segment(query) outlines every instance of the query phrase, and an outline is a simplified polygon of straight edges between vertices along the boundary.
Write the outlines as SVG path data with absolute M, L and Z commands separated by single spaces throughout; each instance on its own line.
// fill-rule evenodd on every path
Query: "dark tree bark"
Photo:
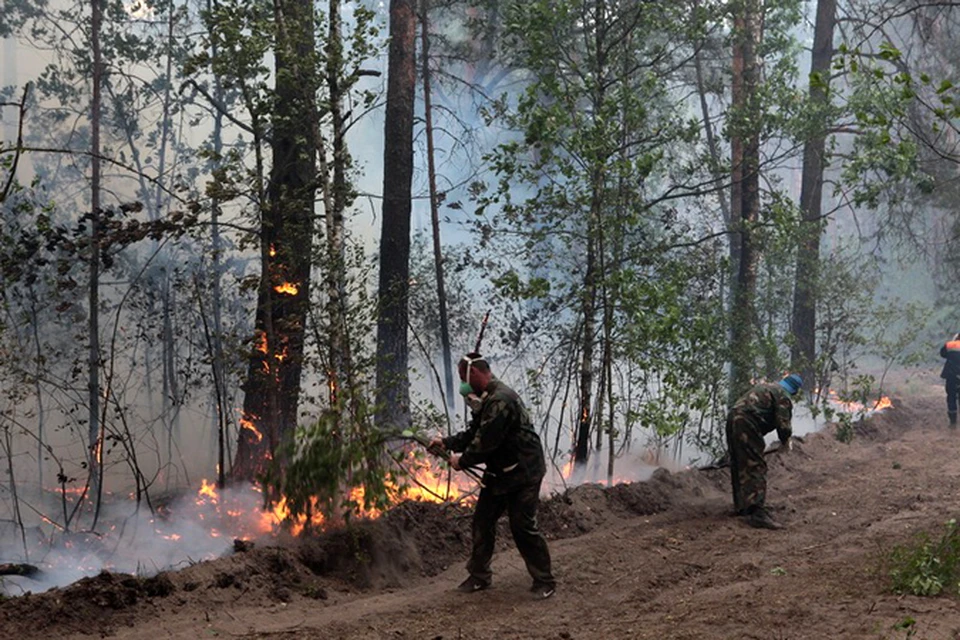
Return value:
M 755 298 L 756 294 L 758 253 L 756 243 L 756 224 L 759 218 L 760 197 L 759 188 L 759 163 L 761 115 L 757 93 L 759 82 L 759 68 L 757 54 L 762 10 L 759 0 L 744 0 L 735 16 L 734 67 L 734 83 L 738 82 L 737 73 L 738 60 L 742 66 L 739 91 L 735 91 L 733 109 L 736 118 L 734 140 L 740 141 L 741 149 L 739 190 L 734 177 L 734 198 L 732 210 L 736 210 L 739 199 L 740 252 L 732 313 L 731 350 L 732 354 L 730 396 L 731 403 L 749 388 L 753 369 Z M 735 170 L 738 165 L 735 150 L 733 159 Z
M 101 468 L 103 448 L 100 418 L 99 304 L 100 250 L 100 191 L 101 187 L 100 146 L 101 102 L 103 75 L 100 36 L 102 20 L 102 0 L 93 0 L 91 18 L 91 43 L 93 68 L 91 116 L 91 209 L 90 217 L 91 237 L 89 259 L 90 278 L 88 292 L 89 313 L 88 330 L 89 334 L 88 365 L 88 466 L 91 492 L 98 512 L 101 492 Z
M 575 467 L 583 467 L 588 461 L 590 432 L 593 421 L 592 403 L 593 377 L 593 363 L 596 340 L 596 311 L 598 292 L 598 269 L 597 244 L 604 202 L 603 197 L 604 182 L 603 167 L 597 159 L 591 173 L 591 200 L 586 229 L 586 259 L 581 304 L 582 323 L 580 377 L 579 387 L 580 395 L 574 459 Z M 595 65 L 595 72 L 599 77 L 607 72 L 605 35 L 609 27 L 607 23 L 607 9 L 605 0 L 598 0 L 595 4 L 595 12 L 593 30 Z M 598 113 L 605 98 L 605 82 L 597 82 L 591 97 L 594 114 Z
M 791 348 L 791 369 L 799 372 L 808 383 L 815 386 L 814 367 L 816 356 L 816 310 L 821 238 L 823 229 L 822 214 L 822 196 L 823 176 L 826 164 L 826 129 L 828 125 L 824 115 L 829 103 L 829 86 L 833 53 L 833 39 L 837 5 L 836 0 L 818 0 L 811 64 L 810 100 L 816 114 L 816 129 L 806 140 L 804 148 L 800 202 L 803 219 L 797 257 L 792 326 L 794 341 Z
M 378 288 L 379 308 L 377 339 L 378 358 L 376 379 L 377 423 L 383 430 L 406 426 L 410 422 L 407 331 L 408 312 L 411 199 L 413 164 L 413 121 L 416 74 L 415 40 L 416 20 L 413 1 L 409 0 L 390 0 L 390 43 L 388 57 L 388 80 L 385 119 L 384 181 Z
M 223 342 L 221 277 L 222 273 L 222 242 L 220 226 L 221 207 L 219 198 L 213 197 L 211 205 L 211 257 L 212 273 L 211 290 L 212 296 L 211 305 L 213 326 L 210 338 L 213 359 L 212 370 L 215 384 L 217 453 L 217 486 L 222 489 L 225 485 L 227 471 L 225 466 L 229 458 L 228 451 L 227 428 L 229 411 L 225 361 Z M 223 112 L 219 109 L 215 109 L 212 139 L 214 161 L 219 165 L 223 147 L 222 133 L 223 127 Z M 223 103 L 223 90 L 219 77 L 214 76 L 213 81 L 213 96 L 218 105 Z M 211 12 L 216 10 L 218 3 L 214 0 L 207 0 L 207 10 Z M 211 55 L 215 60 L 219 52 L 215 41 L 211 49 Z
M 601 197 L 597 185 L 602 178 L 596 170 L 593 180 L 594 190 L 587 228 L 584 287 L 581 293 L 581 312 L 583 319 L 581 341 L 581 352 L 579 390 L 580 395 L 575 454 L 575 467 L 586 465 L 589 455 L 590 432 L 593 419 L 592 407 L 593 363 L 596 333 L 597 263 L 596 251 L 594 238 L 600 223 L 599 219 L 601 203 Z
M 314 200 L 317 183 L 316 167 L 318 115 L 315 99 L 317 86 L 313 3 L 309 0 L 274 0 L 274 11 L 276 24 L 275 75 L 276 98 L 271 143 L 273 160 L 261 226 L 261 273 L 256 316 L 254 348 L 250 352 L 248 375 L 244 388 L 243 420 L 233 472 L 235 478 L 254 479 L 275 458 L 278 445 L 296 428 L 309 294 L 313 234 Z

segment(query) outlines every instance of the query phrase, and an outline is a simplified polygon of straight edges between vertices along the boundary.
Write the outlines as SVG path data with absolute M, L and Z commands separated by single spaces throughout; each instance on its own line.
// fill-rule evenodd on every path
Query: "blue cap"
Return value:
M 802 387 L 803 383 L 801 376 L 795 373 L 793 373 L 783 378 L 779 383 L 790 395 L 794 395 L 799 392 Z

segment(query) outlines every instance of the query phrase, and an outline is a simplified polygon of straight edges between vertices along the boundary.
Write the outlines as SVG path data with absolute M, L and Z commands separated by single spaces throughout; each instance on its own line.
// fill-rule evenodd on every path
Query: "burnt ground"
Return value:
M 894 545 L 912 542 L 919 531 L 936 535 L 960 510 L 960 432 L 946 429 L 943 391 L 935 375 L 925 373 L 890 390 L 896 407 L 859 424 L 852 444 L 839 443 L 830 429 L 806 437 L 793 451 L 770 455 L 769 502 L 785 531 L 755 531 L 730 515 L 727 470 L 658 472 L 651 481 L 606 489 L 592 484 L 578 487 L 542 503 L 541 524 L 549 538 L 560 589 L 552 599 L 535 602 L 527 591 L 530 581 L 505 529 L 494 561 L 495 583 L 491 590 L 465 596 L 452 590 L 465 575 L 463 565 L 469 542 L 469 509 L 407 502 L 379 519 L 354 528 L 304 540 L 280 540 L 147 579 L 106 573 L 61 589 L 0 602 L 0 638 L 136 638 L 397 639 L 743 639 L 912 638 L 933 640 L 960 639 L 960 601 L 954 596 L 924 598 L 892 594 L 884 561 Z M 910 618 L 916 622 L 910 629 L 896 628 Z

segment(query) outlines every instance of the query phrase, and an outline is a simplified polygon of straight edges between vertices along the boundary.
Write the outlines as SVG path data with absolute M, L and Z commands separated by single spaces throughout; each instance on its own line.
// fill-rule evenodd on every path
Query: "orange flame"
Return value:
M 199 491 L 198 490 L 198 495 L 202 497 L 204 496 L 208 497 L 214 501 L 218 501 L 219 497 L 216 490 L 216 486 L 213 482 L 209 482 L 205 479 L 201 479 L 201 487 Z
M 295 283 L 285 282 L 281 284 L 274 287 L 274 290 L 278 293 L 286 294 L 291 295 L 298 295 L 299 288 Z
M 886 396 L 882 396 L 871 404 L 865 404 L 855 401 L 843 401 L 835 390 L 830 389 L 827 394 L 827 401 L 837 409 L 846 413 L 863 414 L 871 414 L 880 412 L 893 406 L 892 400 Z
M 323 530 L 330 524 L 323 514 L 325 505 L 316 497 L 309 499 L 304 513 L 293 516 L 287 496 L 283 496 L 264 511 L 252 505 L 262 502 L 262 497 L 244 496 L 238 494 L 239 488 L 230 493 L 221 494 L 213 482 L 202 478 L 196 501 L 197 506 L 203 508 L 195 515 L 196 519 L 205 523 L 209 535 L 215 538 L 229 535 L 242 538 L 276 534 L 281 528 L 298 537 L 308 530 Z M 467 499 L 476 487 L 474 482 L 462 474 L 447 475 L 448 471 L 433 459 L 426 459 L 414 450 L 407 450 L 399 464 L 410 474 L 405 480 L 386 484 L 387 504 L 396 504 L 404 500 L 431 502 L 441 502 Z M 344 497 L 345 501 L 354 504 L 354 515 L 363 518 L 377 518 L 383 514 L 383 506 L 366 505 L 366 491 L 362 486 L 349 489 Z M 250 486 L 244 490 L 257 494 L 261 493 L 260 487 Z M 252 423 L 244 418 L 240 424 L 252 431 Z M 169 535 L 164 535 L 167 539 L 176 540 Z
M 260 442 L 263 440 L 263 435 L 256 427 L 252 421 L 242 416 L 239 421 L 241 429 L 251 432 L 252 436 L 258 444 Z

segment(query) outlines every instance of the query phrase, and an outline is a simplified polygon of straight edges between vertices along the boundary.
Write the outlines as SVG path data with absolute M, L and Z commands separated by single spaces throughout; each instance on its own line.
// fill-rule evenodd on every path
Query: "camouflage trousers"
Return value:
M 491 582 L 492 573 L 490 564 L 495 547 L 497 522 L 506 510 L 508 517 L 512 536 L 530 574 L 536 584 L 555 585 L 555 580 L 551 571 L 551 560 L 546 540 L 538 528 L 537 511 L 539 503 L 540 482 L 505 493 L 495 493 L 488 487 L 482 488 L 476 504 L 472 525 L 472 552 L 466 567 L 470 575 L 484 582 Z
M 745 514 L 765 505 L 767 464 L 764 457 L 765 443 L 763 435 L 749 415 L 736 411 L 731 411 L 727 416 L 726 435 L 730 460 L 730 469 L 735 510 L 739 514 Z

